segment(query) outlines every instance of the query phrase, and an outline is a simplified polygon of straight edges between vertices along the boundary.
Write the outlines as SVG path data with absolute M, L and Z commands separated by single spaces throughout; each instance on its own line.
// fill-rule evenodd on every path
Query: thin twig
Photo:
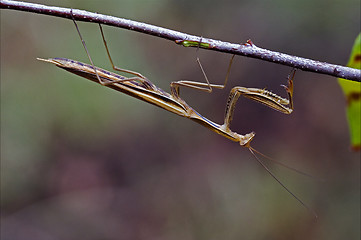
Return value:
M 199 46 L 206 49 L 211 50 L 245 56 L 288 66 L 306 71 L 329 75 L 355 81 L 361 82 L 361 70 L 317 61 L 268 50 L 256 46 L 250 42 L 247 44 L 236 44 L 188 34 L 144 23 L 116 17 L 75 9 L 72 10 L 75 21 L 79 21 L 100 23 L 106 25 L 118 27 L 151 35 L 178 42 L 182 40 L 192 41 L 206 43 Z M 0 8 L 31 12 L 48 15 L 71 19 L 70 8 L 62 8 L 24 2 L 5 0 L 0 0 Z M 191 47 L 200 47 L 196 44 Z

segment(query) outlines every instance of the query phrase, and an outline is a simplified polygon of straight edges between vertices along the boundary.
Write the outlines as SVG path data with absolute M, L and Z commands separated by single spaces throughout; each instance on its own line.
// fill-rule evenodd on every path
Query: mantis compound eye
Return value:
M 243 137 L 241 134 L 241 138 L 239 144 L 240 142 L 240 145 L 248 148 L 250 147 L 250 143 L 253 139 L 255 137 L 255 133 L 253 132 L 251 132 L 251 133 L 243 135 Z

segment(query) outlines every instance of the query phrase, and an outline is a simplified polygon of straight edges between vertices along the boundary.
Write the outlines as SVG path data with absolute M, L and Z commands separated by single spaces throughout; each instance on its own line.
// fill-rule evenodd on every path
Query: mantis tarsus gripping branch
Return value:
M 205 83 L 189 81 L 179 81 L 170 83 L 171 93 L 166 92 L 156 86 L 149 80 L 139 73 L 132 71 L 116 67 L 113 63 L 104 35 L 101 25 L 99 24 L 101 33 L 106 50 L 113 69 L 115 70 L 133 75 L 133 77 L 127 77 L 104 70 L 95 66 L 91 58 L 88 50 L 77 25 L 74 19 L 73 20 L 75 25 L 91 64 L 87 64 L 66 58 L 55 58 L 45 59 L 37 58 L 39 60 L 51 63 L 70 72 L 129 95 L 162 108 L 168 111 L 190 119 L 227 138 L 238 143 L 242 146 L 248 148 L 251 153 L 256 159 L 279 184 L 316 217 L 318 216 L 282 183 L 275 176 L 257 156 L 256 153 L 264 157 L 269 158 L 251 147 L 250 143 L 256 134 L 252 132 L 244 135 L 233 132 L 230 127 L 235 106 L 238 99 L 241 95 L 247 98 L 254 100 L 283 113 L 288 114 L 292 113 L 293 109 L 293 104 L 292 100 L 293 94 L 293 82 L 295 71 L 294 69 L 288 77 L 288 86 L 284 86 L 288 95 L 288 99 L 283 98 L 271 92 L 264 89 L 239 87 L 235 87 L 231 90 L 226 107 L 224 123 L 221 125 L 213 122 L 200 114 L 191 107 L 179 96 L 179 87 L 188 87 L 204 91 L 212 92 L 212 88 L 223 89 L 227 82 L 234 56 L 231 58 L 225 80 L 224 85 L 211 84 L 208 79 L 198 58 L 197 61 L 201 69 L 206 80 Z

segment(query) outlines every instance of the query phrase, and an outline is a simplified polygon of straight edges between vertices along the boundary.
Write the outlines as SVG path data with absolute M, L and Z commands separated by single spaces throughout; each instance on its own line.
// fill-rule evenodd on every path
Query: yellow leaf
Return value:
M 361 150 L 361 83 L 344 79 L 339 78 L 338 80 L 341 87 L 344 93 L 346 100 L 346 113 L 348 121 L 350 133 L 351 141 L 351 146 L 353 150 Z M 361 69 L 361 32 L 356 39 L 353 47 L 349 61 L 347 65 L 349 67 Z

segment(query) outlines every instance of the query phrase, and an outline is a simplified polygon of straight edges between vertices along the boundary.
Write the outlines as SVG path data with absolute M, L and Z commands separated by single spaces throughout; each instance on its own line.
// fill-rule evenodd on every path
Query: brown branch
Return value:
M 300 69 L 306 71 L 329 75 L 356 81 L 361 82 L 361 70 L 317 61 L 268 50 L 256 46 L 250 42 L 246 44 L 236 44 L 192 35 L 144 23 L 116 17 L 74 9 L 72 11 L 75 19 L 79 21 L 100 23 L 106 25 L 113 26 L 143 33 L 174 41 L 179 44 L 184 40 L 190 41 L 195 43 L 202 42 L 200 47 L 211 50 L 245 56 L 280 64 Z M 37 4 L 6 0 L 0 0 L 0 8 L 31 12 L 48 15 L 71 19 L 71 8 L 66 8 L 54 7 Z M 191 47 L 198 47 L 198 44 L 190 44 Z

